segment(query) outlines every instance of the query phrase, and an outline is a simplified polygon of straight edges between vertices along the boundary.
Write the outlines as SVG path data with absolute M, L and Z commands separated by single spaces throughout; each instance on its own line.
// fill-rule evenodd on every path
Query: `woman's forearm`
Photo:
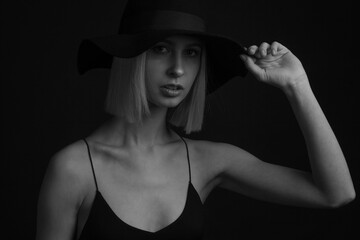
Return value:
M 305 81 L 297 81 L 301 84 L 290 86 L 284 91 L 292 107 L 305 139 L 312 171 L 313 180 L 316 185 L 323 194 L 325 199 L 329 205 L 335 207 L 347 203 L 355 198 L 355 192 L 352 181 L 346 161 L 339 144 L 318 102 L 315 97 L 307 80 Z

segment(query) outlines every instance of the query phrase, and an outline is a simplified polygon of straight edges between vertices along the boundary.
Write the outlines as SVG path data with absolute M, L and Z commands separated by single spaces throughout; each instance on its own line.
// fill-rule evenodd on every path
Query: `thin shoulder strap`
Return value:
M 90 160 L 92 170 L 95 183 L 96 187 L 97 192 L 98 191 L 98 187 L 96 177 L 94 168 L 92 160 L 90 151 L 90 147 L 89 147 L 88 143 L 84 137 L 83 139 L 85 142 L 87 146 L 89 158 Z
M 182 138 L 184 137 L 181 137 L 177 132 L 177 134 L 182 140 L 185 144 L 187 152 L 188 167 L 189 169 L 189 180 L 191 183 L 191 166 L 190 162 L 189 155 L 188 147 L 186 141 Z

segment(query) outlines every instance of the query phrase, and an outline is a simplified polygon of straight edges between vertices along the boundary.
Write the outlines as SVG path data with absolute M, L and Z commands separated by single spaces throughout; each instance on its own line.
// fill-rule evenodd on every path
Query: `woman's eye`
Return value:
M 153 49 L 153 50 L 155 53 L 164 54 L 168 52 L 168 49 L 166 47 L 162 46 L 155 46 Z
M 196 49 L 189 49 L 187 50 L 186 51 L 186 55 L 192 57 L 198 56 L 200 51 Z

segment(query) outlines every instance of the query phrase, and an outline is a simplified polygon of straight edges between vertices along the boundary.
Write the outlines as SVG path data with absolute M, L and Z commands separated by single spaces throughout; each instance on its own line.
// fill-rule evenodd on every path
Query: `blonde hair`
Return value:
M 151 115 L 149 108 L 145 83 L 146 52 L 145 52 L 133 58 L 122 58 L 114 57 L 111 68 L 109 79 L 108 89 L 105 104 L 105 111 L 113 115 L 125 118 L 129 122 L 142 122 L 143 118 Z M 195 131 L 200 131 L 202 127 L 205 106 L 206 88 L 206 52 L 204 48 L 202 51 L 200 68 L 191 89 L 185 99 L 177 106 L 168 110 L 167 117 L 167 123 L 184 129 L 187 135 Z

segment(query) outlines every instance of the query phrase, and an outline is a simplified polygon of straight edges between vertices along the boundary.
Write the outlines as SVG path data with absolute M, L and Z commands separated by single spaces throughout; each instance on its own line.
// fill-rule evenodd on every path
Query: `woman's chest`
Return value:
M 102 155 L 101 151 L 94 151 L 93 155 L 94 171 L 98 189 L 101 195 L 102 205 L 106 207 L 117 220 L 129 226 L 135 226 L 136 229 L 141 229 L 152 232 L 163 228 L 169 225 L 181 216 L 188 201 L 189 191 L 191 187 L 192 193 L 202 204 L 216 184 L 212 175 L 201 170 L 208 169 L 203 166 L 205 159 L 199 159 L 203 155 L 190 146 L 188 154 L 180 149 L 179 151 L 173 151 L 173 154 L 163 154 L 160 159 L 156 159 L 157 156 L 153 154 L 123 154 L 119 155 L 106 153 Z M 85 198 L 78 214 L 78 233 L 81 232 L 92 210 L 97 193 L 93 187 Z M 130 163 L 130 161 L 149 161 L 139 165 Z M 115 158 L 117 162 L 113 162 Z

